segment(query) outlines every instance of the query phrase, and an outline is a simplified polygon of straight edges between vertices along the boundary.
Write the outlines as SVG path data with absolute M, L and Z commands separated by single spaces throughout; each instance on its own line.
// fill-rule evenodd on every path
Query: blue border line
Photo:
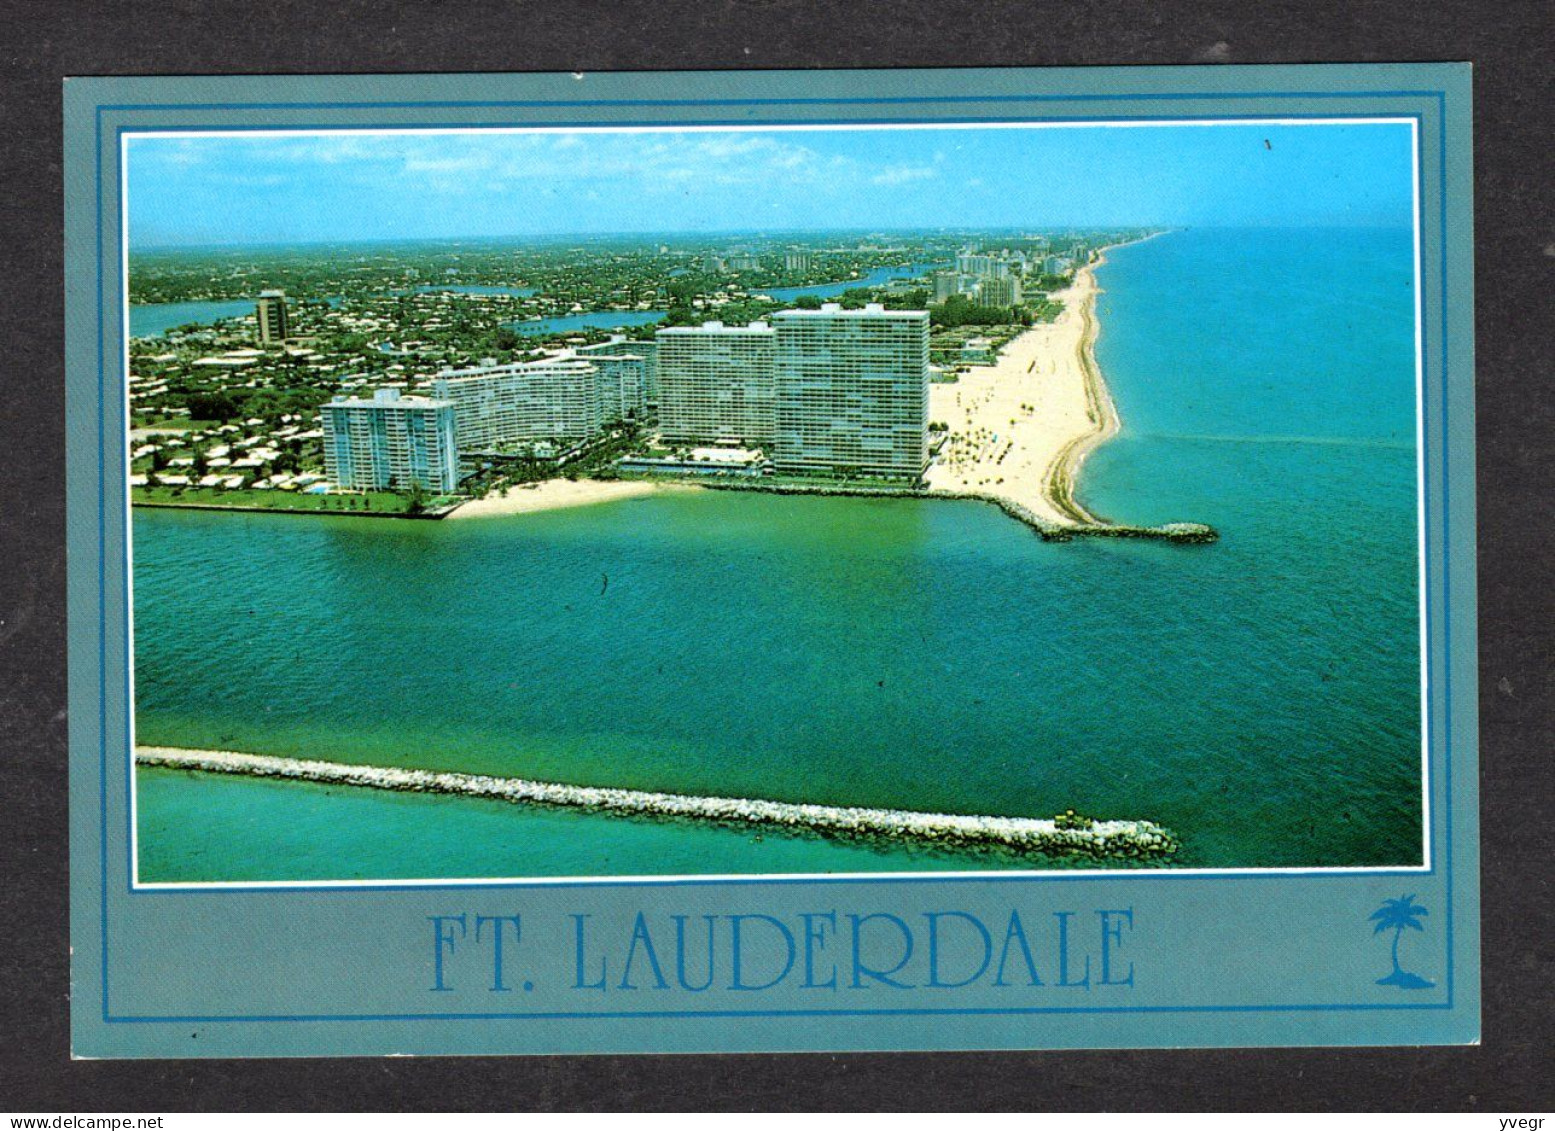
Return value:
M 1449 593 L 1446 556 L 1447 522 L 1447 460 L 1446 445 L 1449 404 L 1447 385 L 1447 297 L 1446 280 L 1447 248 L 1445 91 L 1347 91 L 1339 92 L 1282 92 L 1150 93 L 1102 95 L 935 96 L 857 99 L 838 98 L 721 100 L 707 99 L 671 100 L 606 100 L 483 102 L 335 103 L 106 104 L 95 107 L 97 225 L 99 400 L 98 428 L 99 500 L 99 546 L 106 545 L 106 478 L 104 457 L 106 386 L 107 381 L 102 253 L 103 237 L 102 116 L 105 111 L 249 110 L 376 109 L 447 107 L 477 108 L 581 106 L 592 107 L 608 106 L 823 105 L 914 103 L 918 104 L 1025 102 L 1173 101 L 1257 98 L 1402 98 L 1435 96 L 1438 112 L 1441 237 L 1441 303 L 1442 321 L 1441 346 L 1443 485 L 1442 527 L 1444 604 Z M 1453 1006 L 1453 973 L 1451 824 L 1450 671 L 1444 673 L 1444 731 L 1446 858 L 1442 865 L 1448 901 L 1446 955 L 1447 1001 L 1434 1003 L 1409 1003 L 1299 1004 L 1228 1006 L 1188 1006 L 1060 1007 L 869 1010 L 682 1011 L 522 1013 L 251 1015 L 183 1015 L 177 1016 L 111 1015 L 108 1000 L 107 879 L 107 837 L 106 636 L 99 632 L 100 735 L 101 854 L 102 866 L 102 948 L 103 1020 L 107 1023 L 323 1022 L 342 1021 L 609 1019 L 640 1018 L 741 1018 L 803 1016 L 896 1016 L 1106 1013 L 1191 1013 L 1224 1012 L 1242 1013 L 1338 1011 L 1450 1010 Z M 133 885 L 133 860 L 127 868 L 130 894 L 225 894 L 231 892 L 314 892 L 330 894 L 340 891 L 506 890 L 516 888 L 536 888 L 700 885 L 831 883 L 879 883 L 1008 882 L 1153 879 L 1206 880 L 1229 879 L 1319 879 L 1367 878 L 1379 875 L 1435 875 L 1437 858 L 1433 850 L 1431 871 L 1406 873 L 1384 869 L 1303 877 L 1262 870 L 1256 872 L 1203 875 L 1163 873 L 1118 874 L 1050 873 L 1034 876 L 992 874 L 985 876 L 922 876 L 802 877 L 779 880 L 758 877 L 708 880 L 693 878 L 679 880 L 622 878 L 614 881 L 561 881 L 427 885 L 411 883 L 340 888 L 284 887 L 247 888 L 225 885 L 216 889 L 136 889 Z M 339 126 L 313 126 L 201 127 L 192 125 L 148 127 L 121 126 L 115 129 L 115 152 L 121 152 L 123 135 L 144 132 L 184 132 L 205 128 L 260 131 L 280 128 L 351 129 L 397 128 L 431 130 L 449 128 L 503 128 L 498 123 L 387 123 L 379 127 L 357 123 Z M 635 125 L 717 125 L 768 126 L 830 124 L 807 121 L 713 121 L 692 123 L 642 122 L 588 122 L 518 123 L 514 125 L 566 128 L 584 125 L 627 127 Z M 1414 118 L 1417 130 L 1417 158 L 1420 164 L 1420 220 L 1424 211 L 1424 114 L 1396 114 L 1400 118 Z M 1041 118 L 1024 116 L 1013 118 L 967 118 L 960 121 L 1001 122 L 1061 122 L 1106 121 L 1110 119 Z M 99 610 L 102 627 L 106 629 L 106 559 L 99 555 Z M 834 124 L 860 126 L 875 124 L 937 124 L 917 118 L 857 120 Z M 1430 555 L 1429 516 L 1427 511 L 1426 583 L 1422 597 L 1429 626 Z M 1117 115 L 1132 121 L 1182 122 L 1182 116 Z M 1423 315 L 1425 286 L 1422 262 L 1421 296 L 1421 354 L 1424 361 L 1427 329 Z M 1282 114 L 1281 118 L 1291 120 L 1318 119 L 1330 117 L 1360 117 L 1364 115 Z M 1266 120 L 1270 115 L 1218 115 L 1213 118 L 1218 121 Z M 1444 668 L 1450 666 L 1450 609 L 1449 605 L 1444 646 L 1447 656 Z M 1431 728 L 1428 713 L 1423 737 L 1430 750 Z M 1423 663 L 1429 678 L 1430 655 L 1429 634 Z M 1431 449 L 1422 435 L 1422 461 L 1428 457 Z M 128 633 L 125 637 L 126 671 L 130 662 Z M 132 786 L 126 781 L 127 819 L 131 813 L 128 800 Z M 1425 829 L 1434 849 L 1434 828 Z M 124 580 L 128 608 L 128 572 L 126 568 Z M 1430 757 L 1427 761 L 1427 786 L 1429 790 Z M 127 731 L 130 712 L 127 705 L 125 714 Z M 1428 494 L 1422 505 L 1429 507 Z M 127 735 L 131 747 L 134 735 Z M 123 274 L 121 257 L 118 273 Z

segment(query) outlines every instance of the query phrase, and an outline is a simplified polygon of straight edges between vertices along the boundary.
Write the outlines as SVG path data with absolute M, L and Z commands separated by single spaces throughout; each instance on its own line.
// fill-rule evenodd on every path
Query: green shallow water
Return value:
M 1411 368 L 1407 351 L 1373 326 L 1364 374 L 1393 391 L 1339 428 L 1329 400 L 1297 420 L 1266 353 L 1299 328 L 1300 307 L 1218 360 L 1189 329 L 1154 325 L 1153 286 L 1131 296 L 1128 280 L 1183 271 L 1185 233 L 1126 249 L 1104 270 L 1103 363 L 1122 407 L 1126 432 L 1087 463 L 1082 494 L 1117 519 L 1210 521 L 1224 536 L 1210 547 L 1099 540 L 1049 545 L 990 506 L 967 502 L 802 498 L 697 492 L 492 520 L 442 523 L 138 510 L 135 514 L 138 741 L 498 774 L 586 784 L 837 804 L 1041 816 L 1064 810 L 1159 821 L 1181 837 L 1180 866 L 1227 867 L 1414 864 L 1420 860 L 1420 767 L 1412 443 L 1397 436 Z M 488 802 L 141 770 L 142 879 L 172 880 L 913 870 L 1033 866 L 1027 861 L 521 808 Z M 1223 386 L 1210 437 L 1181 428 L 1171 377 L 1148 375 L 1191 356 L 1201 369 L 1210 355 Z M 1313 243 L 1230 246 L 1202 235 L 1198 266 L 1277 260 L 1298 271 Z M 1391 250 L 1353 248 L 1349 287 L 1391 284 Z M 1307 350 L 1303 382 L 1356 381 L 1342 351 Z M 1130 325 L 1155 334 L 1154 350 L 1131 353 Z

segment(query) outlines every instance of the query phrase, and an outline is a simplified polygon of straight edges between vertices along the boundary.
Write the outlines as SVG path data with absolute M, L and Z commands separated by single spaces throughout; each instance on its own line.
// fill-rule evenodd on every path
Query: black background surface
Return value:
M 1508 1114 L 1551 1109 L 1552 928 L 1552 584 L 1552 306 L 1555 254 L 1550 106 L 1555 23 L 1544 0 L 1420 5 L 1392 0 L 1269 3 L 1001 2 L 740 3 L 688 0 L 635 3 L 190 1 L 0 3 L 0 513 L 0 1112 L 555 1109 L 1450 1110 Z M 841 1055 L 70 1062 L 68 1032 L 61 85 L 64 75 L 525 71 L 1455 61 L 1475 63 L 1476 207 L 1484 987 L 1483 1046 L 1466 1048 Z

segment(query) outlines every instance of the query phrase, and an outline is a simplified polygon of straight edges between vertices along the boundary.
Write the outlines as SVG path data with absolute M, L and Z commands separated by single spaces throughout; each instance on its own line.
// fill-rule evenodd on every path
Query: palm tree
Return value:
M 1389 929 L 1395 931 L 1391 947 L 1392 971 L 1388 976 L 1377 980 L 1379 985 L 1392 985 L 1408 989 L 1431 988 L 1434 983 L 1408 971 L 1403 970 L 1399 963 L 1398 952 L 1400 938 L 1405 927 L 1424 932 L 1419 919 L 1429 913 L 1427 909 L 1414 903 L 1414 894 L 1397 899 L 1388 899 L 1370 917 L 1376 924 L 1374 935 Z

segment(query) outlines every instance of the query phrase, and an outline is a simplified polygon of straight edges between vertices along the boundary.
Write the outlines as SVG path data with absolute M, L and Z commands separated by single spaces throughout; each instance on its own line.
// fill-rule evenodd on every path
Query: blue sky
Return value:
M 710 131 L 611 133 L 320 134 L 132 138 L 128 146 L 131 246 L 222 244 L 752 230 L 1135 226 L 1408 225 L 1413 191 L 1408 124 L 1254 124 L 1216 126 Z

